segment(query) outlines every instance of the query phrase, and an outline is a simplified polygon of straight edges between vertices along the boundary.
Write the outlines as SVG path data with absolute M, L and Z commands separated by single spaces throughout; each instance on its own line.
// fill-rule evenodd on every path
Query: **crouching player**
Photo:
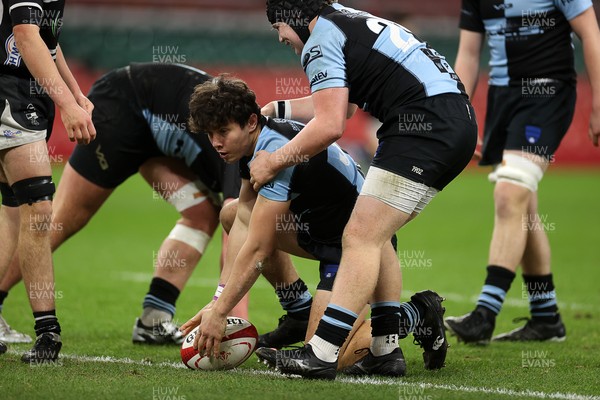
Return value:
M 313 303 L 307 337 L 312 336 L 328 302 L 341 256 L 342 233 L 354 206 L 364 180 L 355 162 L 334 143 L 316 155 L 282 171 L 256 193 L 252 188 L 249 172 L 249 164 L 258 151 L 272 152 L 286 144 L 303 129 L 303 125 L 293 121 L 262 117 L 254 94 L 243 81 L 221 77 L 198 86 L 193 93 L 190 103 L 190 128 L 194 131 L 206 131 L 213 146 L 224 160 L 230 164 L 239 160 L 242 183 L 236 217 L 231 229 L 225 271 L 222 278 L 225 285 L 219 297 L 181 327 L 185 335 L 200 324 L 201 335 L 197 335 L 194 345 L 206 354 L 218 353 L 228 313 L 249 290 L 262 272 L 272 274 L 282 263 L 281 251 L 320 262 L 321 279 Z M 413 331 L 416 325 L 428 327 L 415 333 L 415 340 L 423 346 L 426 367 L 440 368 L 444 363 L 447 347 L 438 345 L 445 342 L 442 317 L 441 298 L 432 291 L 414 294 L 411 302 L 402 305 L 400 320 L 377 318 L 379 312 L 389 307 L 386 303 L 372 304 L 372 339 L 368 353 L 347 370 L 351 373 L 401 376 L 405 374 L 405 362 L 397 341 L 401 325 L 408 327 L 407 332 Z M 390 240 L 383 246 L 382 271 L 399 270 L 399 263 L 393 246 Z M 292 231 L 281 221 L 294 221 Z M 354 329 L 363 322 L 357 318 Z

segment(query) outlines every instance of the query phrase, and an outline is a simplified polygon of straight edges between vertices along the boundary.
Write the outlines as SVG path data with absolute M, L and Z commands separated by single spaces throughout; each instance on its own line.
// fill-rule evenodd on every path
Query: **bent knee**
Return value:
M 226 204 L 221 210 L 219 215 L 219 219 L 224 231 L 227 233 L 229 233 L 234 222 L 236 217 L 237 211 L 238 200 L 236 199 Z

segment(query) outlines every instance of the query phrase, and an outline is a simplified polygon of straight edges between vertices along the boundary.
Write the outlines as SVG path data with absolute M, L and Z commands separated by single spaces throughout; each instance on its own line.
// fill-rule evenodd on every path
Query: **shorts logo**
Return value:
M 418 167 L 414 166 L 412 168 L 412 172 L 418 174 L 418 175 L 422 175 L 422 174 L 424 170 Z
M 533 144 L 537 142 L 541 136 L 542 132 L 542 128 L 535 126 L 528 125 L 526 126 L 525 127 L 525 135 L 528 142 L 529 143 Z
M 32 104 L 28 104 L 27 107 L 27 111 L 25 114 L 26 117 L 33 126 L 37 126 L 40 124 L 38 120 L 38 116 L 34 106 Z
M 102 170 L 107 170 L 109 167 L 109 165 L 104 154 L 101 150 L 101 145 L 99 145 L 96 150 L 95 153 L 97 157 L 99 164 Z
M 308 65 L 309 64 L 313 61 L 318 58 L 323 57 L 323 54 L 320 45 L 316 45 L 309 49 L 305 54 L 302 63 L 303 68 L 306 69 Z
M 6 60 L 4 61 L 4 65 L 19 67 L 21 63 L 21 56 L 17 47 L 16 42 L 14 38 L 14 34 L 12 34 L 5 40 L 5 49 L 7 56 Z
M 2 136 L 6 137 L 7 138 L 11 138 L 15 137 L 22 136 L 22 131 L 18 130 L 19 131 L 5 130 L 3 131 L 2 132 Z

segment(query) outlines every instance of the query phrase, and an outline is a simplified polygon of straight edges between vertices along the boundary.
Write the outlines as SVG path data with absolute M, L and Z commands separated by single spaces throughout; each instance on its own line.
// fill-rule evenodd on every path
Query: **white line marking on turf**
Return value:
M 494 394 L 504 395 L 508 397 L 526 397 L 544 399 L 575 400 L 600 400 L 600 396 L 582 395 L 574 393 L 567 393 L 555 392 L 549 393 L 529 390 L 519 391 L 502 388 L 492 388 L 458 385 L 436 384 L 421 382 L 405 382 L 397 379 L 383 378 L 360 378 L 340 377 L 335 381 L 351 384 L 398 386 L 403 387 L 415 387 L 423 389 L 445 390 L 455 392 L 473 393 Z M 61 354 L 61 359 L 67 359 L 81 362 L 96 363 L 107 363 L 137 365 L 152 367 L 164 367 L 178 369 L 188 369 L 183 363 L 175 362 L 153 362 L 145 360 L 135 360 L 128 358 L 118 358 L 110 356 L 91 356 L 67 354 Z M 289 379 L 289 377 L 272 370 L 256 370 L 236 369 L 231 372 L 243 374 L 244 375 L 264 375 L 281 378 Z M 20 352 L 13 350 L 9 350 L 8 353 L 18 355 Z M 299 377 L 292 377 L 299 379 Z

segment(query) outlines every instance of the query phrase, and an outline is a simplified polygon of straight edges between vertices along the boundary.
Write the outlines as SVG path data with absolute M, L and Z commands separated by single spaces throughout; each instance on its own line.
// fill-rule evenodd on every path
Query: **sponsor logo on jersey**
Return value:
M 328 72 L 326 71 L 322 71 L 313 76 L 313 77 L 311 80 L 310 85 L 312 86 L 317 83 L 321 81 L 326 79 L 328 76 Z
M 318 58 L 323 57 L 323 54 L 320 45 L 316 45 L 309 49 L 305 54 L 302 63 L 303 68 L 306 69 L 307 66 L 313 61 Z
M 12 34 L 5 40 L 5 49 L 7 56 L 6 60 L 4 61 L 4 65 L 14 66 L 15 67 L 19 67 L 21 63 L 21 56 L 17 47 L 16 42 L 14 38 L 14 34 Z
M 513 8 L 514 4 L 512 3 L 507 3 L 505 4 L 501 4 L 493 5 L 493 8 L 498 11 L 503 10 L 505 10 Z

